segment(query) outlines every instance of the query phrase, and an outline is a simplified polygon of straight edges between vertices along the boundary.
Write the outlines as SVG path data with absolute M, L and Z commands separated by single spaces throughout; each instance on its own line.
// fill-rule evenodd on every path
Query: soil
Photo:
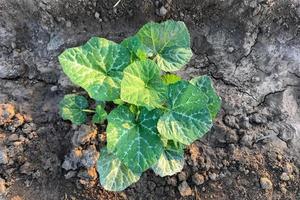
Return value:
M 73 200 L 120 199 L 211 199 L 226 200 L 255 199 L 260 200 L 269 199 L 300 200 L 299 175 L 300 153 L 300 2 L 296 0 L 166 0 L 159 1 L 145 0 L 141 1 L 123 0 L 114 8 L 116 1 L 92 0 L 64 0 L 60 1 L 46 0 L 0 0 L 0 191 L 2 200 Z M 188 65 L 179 73 L 187 79 L 207 73 L 213 80 L 216 88 L 222 99 L 222 108 L 211 131 L 204 137 L 186 149 L 184 171 L 171 177 L 160 178 L 150 170 L 144 173 L 140 181 L 130 187 L 123 192 L 117 193 L 105 191 L 98 182 L 95 164 L 99 148 L 104 142 L 104 126 L 93 127 L 89 125 L 73 126 L 59 117 L 57 106 L 64 94 L 75 92 L 86 94 L 83 90 L 72 85 L 62 71 L 58 62 L 57 57 L 64 49 L 82 44 L 92 36 L 104 37 L 117 42 L 134 33 L 145 23 L 151 21 L 162 21 L 168 19 L 180 20 L 185 22 L 190 31 L 194 56 Z

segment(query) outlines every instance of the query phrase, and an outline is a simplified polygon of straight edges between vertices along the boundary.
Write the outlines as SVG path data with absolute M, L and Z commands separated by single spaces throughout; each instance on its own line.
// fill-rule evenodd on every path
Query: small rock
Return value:
M 7 140 L 10 142 L 14 142 L 19 140 L 19 138 L 17 134 L 11 134 L 8 138 Z
M 288 181 L 290 179 L 289 175 L 285 172 L 283 172 L 280 177 L 280 179 L 284 181 Z
M 183 181 L 187 180 L 188 177 L 186 172 L 183 171 L 178 174 L 178 179 L 179 181 Z
M 228 49 L 227 49 L 229 53 L 231 53 L 235 50 L 234 49 L 233 47 L 228 47 Z
M 260 179 L 260 184 L 262 188 L 262 189 L 269 190 L 273 188 L 273 184 L 272 183 L 268 178 L 264 177 L 263 177 L 261 178 Z
M 54 92 L 58 90 L 58 88 L 55 84 L 55 86 L 53 86 L 49 89 L 53 92 Z
M 14 117 L 15 113 L 15 109 L 13 105 L 11 104 L 0 104 L 0 125 L 4 125 L 6 123 L 10 122 L 10 120 Z M 1 72 L 1 68 L 0 70 Z
M 25 73 L 25 69 L 23 65 L 11 65 L 7 63 L 0 63 L 0 78 L 7 79 L 12 79 L 17 78 L 21 76 Z
M 177 186 L 177 181 L 176 177 L 170 177 L 167 179 L 167 183 L 170 185 L 175 186 L 173 187 Z
M 178 189 L 181 195 L 181 196 L 185 197 L 183 196 L 188 196 L 192 195 L 193 191 L 192 193 L 192 190 L 186 181 L 183 181 L 178 187 Z
M 159 16 L 163 17 L 164 16 L 167 14 L 168 10 L 163 6 L 159 9 Z
M 66 174 L 64 175 L 65 179 L 69 179 L 75 177 L 76 173 L 76 171 L 71 171 L 73 170 L 70 171 Z
M 252 139 L 254 138 L 250 135 L 245 134 L 241 139 L 240 142 L 242 145 L 249 147 L 251 147 L 253 143 Z
M 28 175 L 31 175 L 32 171 L 32 167 L 30 163 L 29 162 L 25 162 L 20 168 L 20 173 Z
M 8 162 L 8 160 L 7 151 L 5 147 L 1 147 L 3 148 L 0 148 L 0 164 L 7 164 Z
M 247 117 L 243 117 L 240 121 L 239 125 L 241 125 L 239 126 L 245 129 L 250 129 L 251 128 L 251 124 L 249 122 L 249 118 Z
M 100 18 L 100 14 L 97 12 L 96 11 L 94 15 L 96 19 L 99 19 Z
M 254 76 L 251 78 L 251 82 L 254 83 L 260 82 L 261 78 L 260 80 L 260 77 L 256 76 Z
M 192 178 L 193 182 L 197 185 L 200 185 L 204 183 L 205 181 L 205 177 L 202 175 L 198 173 L 197 173 L 193 175 Z
M 213 173 L 209 172 L 209 175 L 208 175 L 211 180 L 215 181 L 217 179 L 218 175 L 215 173 Z
M 264 116 L 260 114 L 257 113 L 253 114 L 250 118 L 250 122 L 253 123 L 259 124 L 263 124 L 267 123 L 267 118 Z
M 6 192 L 6 188 L 5 181 L 4 179 L 0 178 L 0 194 L 4 194 Z
M 283 169 L 284 171 L 285 172 L 289 174 L 291 174 L 293 171 L 293 167 L 290 163 L 286 163 Z
M 88 170 L 84 169 L 80 170 L 80 171 L 77 176 L 82 179 L 89 180 L 95 180 L 97 177 L 97 172 L 95 167 L 91 167 L 91 168 L 86 169 Z
M 35 124 L 33 123 L 27 123 L 29 124 L 25 124 L 22 129 L 22 132 L 26 134 L 30 134 L 31 132 L 36 130 L 37 129 Z
M 72 26 L 72 23 L 69 21 L 66 22 L 66 27 L 69 28 Z
M 78 146 L 85 144 L 91 141 L 91 140 L 95 140 L 97 135 L 97 128 L 95 126 L 81 125 L 78 131 L 75 131 L 74 136 L 72 138 L 72 142 L 75 147 Z
M 22 115 L 19 113 L 18 112 L 15 116 L 15 118 L 13 120 L 13 125 L 16 129 L 17 128 L 24 124 L 25 120 L 23 116 L 24 115 Z
M 88 149 L 83 151 L 83 153 L 81 161 L 81 165 L 87 168 L 90 168 L 95 166 L 97 162 L 99 155 L 99 153 L 96 148 L 95 145 L 90 145 Z
M 81 157 L 82 159 L 82 154 L 83 154 L 81 149 L 80 148 L 77 148 L 73 149 L 69 155 L 65 156 L 65 159 L 62 165 L 62 168 L 66 170 L 75 170 L 80 166 L 78 166 L 80 162 Z

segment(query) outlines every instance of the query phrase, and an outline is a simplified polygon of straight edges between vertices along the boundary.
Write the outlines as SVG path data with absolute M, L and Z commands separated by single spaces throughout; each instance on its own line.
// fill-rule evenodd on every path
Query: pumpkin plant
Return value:
M 157 174 L 161 176 L 170 176 L 181 171 L 184 164 L 184 149 L 209 131 L 220 108 L 221 100 L 214 89 L 211 80 L 208 76 L 202 76 L 196 77 L 189 81 L 183 80 L 173 72 L 180 70 L 188 63 L 192 56 L 190 45 L 190 36 L 187 28 L 183 22 L 170 20 L 160 23 L 150 22 L 145 25 L 133 36 L 125 39 L 119 44 L 103 38 L 93 37 L 83 46 L 67 49 L 58 58 L 64 72 L 74 84 L 83 88 L 96 103 L 95 109 L 90 109 L 88 100 L 83 96 L 75 94 L 65 95 L 59 105 L 62 118 L 78 125 L 85 123 L 88 119 L 87 115 L 92 114 L 92 123 L 107 123 L 106 133 L 107 146 L 100 150 L 100 155 L 97 165 L 101 185 L 106 189 L 112 191 L 120 191 L 137 182 L 144 171 L 150 168 Z M 104 109 L 107 102 L 115 104 L 114 109 L 109 113 Z

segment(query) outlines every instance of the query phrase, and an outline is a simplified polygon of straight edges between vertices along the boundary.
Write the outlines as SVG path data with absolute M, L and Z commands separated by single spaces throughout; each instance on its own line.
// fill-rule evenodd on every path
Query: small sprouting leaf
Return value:
M 142 106 L 146 107 L 150 109 L 158 107 L 165 101 L 165 96 L 167 88 L 163 82 L 160 76 L 160 71 L 157 65 L 153 61 L 149 60 L 144 60 L 142 61 L 137 61 L 129 65 L 124 71 L 124 76 L 121 82 L 121 99 L 126 102 L 137 105 L 138 106 Z
M 187 64 L 192 56 L 192 52 L 190 46 L 190 36 L 187 28 L 183 22 L 177 21 L 170 20 L 160 23 L 156 23 L 152 22 L 148 23 L 142 27 L 136 35 L 141 41 L 148 49 L 148 57 L 153 58 L 162 70 L 167 72 L 176 71 L 182 68 L 186 64 Z
M 75 84 L 80 86 L 86 90 L 90 96 L 96 100 L 109 101 L 119 98 L 120 92 L 120 83 L 123 75 L 122 71 L 130 62 L 130 55 L 128 50 L 124 47 L 111 41 L 102 38 L 92 37 L 85 45 L 78 47 L 67 49 L 59 56 L 59 60 L 64 72 L 71 80 Z
M 103 123 L 103 122 L 106 118 L 107 117 L 107 113 L 103 107 L 104 106 L 98 105 L 96 107 L 96 112 L 93 116 L 92 121 L 94 123 Z
M 87 117 L 85 112 L 84 111 L 88 106 L 88 102 L 84 96 L 82 96 L 74 94 L 68 94 L 70 95 L 65 95 L 64 98 L 60 101 L 59 106 L 60 114 L 64 120 L 68 120 L 72 121 L 72 123 L 79 125 L 85 122 Z
M 208 98 L 208 108 L 213 119 L 214 118 L 215 118 L 221 107 L 221 99 L 216 92 L 213 86 L 212 80 L 207 76 L 206 75 L 202 76 L 199 76 L 194 78 L 189 82 L 199 88 Z
M 101 149 L 100 157 L 97 163 L 97 170 L 99 174 L 99 177 L 101 185 L 107 190 L 112 191 L 121 191 L 125 189 L 132 184 L 138 181 L 140 177 L 141 174 L 132 172 L 129 168 L 124 165 L 119 159 L 112 154 L 108 153 L 106 148 Z
M 144 46 L 139 38 L 135 36 L 134 36 L 127 38 L 122 41 L 121 44 L 121 45 L 125 47 L 129 50 L 131 57 L 131 62 L 133 62 L 139 60 L 145 60 L 147 57 L 147 50 L 145 46 Z
M 165 74 L 161 76 L 164 83 L 168 85 L 173 84 L 181 80 L 181 77 L 176 75 L 177 74 Z
M 166 176 L 170 176 L 175 174 L 179 172 L 183 169 L 184 163 L 184 151 L 182 150 L 165 149 L 161 155 L 157 163 L 153 166 L 152 167 L 153 171 L 158 175 L 162 177 Z
M 161 113 L 159 110 L 155 110 L 149 111 L 145 108 L 141 109 L 137 119 L 135 115 L 131 112 L 127 106 L 120 106 L 115 109 L 108 115 L 107 138 L 107 146 L 108 150 L 118 157 L 121 161 L 133 171 L 136 172 L 143 172 L 157 162 L 163 150 L 163 146 L 156 128 L 156 125 Z
M 165 138 L 179 142 L 183 144 L 188 145 L 197 139 L 201 137 L 211 128 L 212 124 L 212 120 L 208 110 L 207 105 L 208 100 L 205 94 L 204 94 L 195 86 L 187 82 L 182 80 L 174 84 L 169 85 L 168 94 L 168 104 L 167 106 L 168 110 L 164 114 L 159 120 L 157 126 L 159 133 Z

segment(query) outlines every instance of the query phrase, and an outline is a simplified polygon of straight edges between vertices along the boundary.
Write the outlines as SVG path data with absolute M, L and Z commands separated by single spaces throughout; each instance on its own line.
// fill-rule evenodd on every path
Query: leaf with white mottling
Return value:
M 65 95 L 63 99 L 60 101 L 59 106 L 60 114 L 64 120 L 68 120 L 72 121 L 72 123 L 79 125 L 85 122 L 87 117 L 85 112 L 84 111 L 88 106 L 88 102 L 84 96 L 82 96 L 74 94 L 68 94 L 70 95 Z
M 156 108 L 161 106 L 165 100 L 165 95 L 167 90 L 167 86 L 163 82 L 160 76 L 160 72 L 159 68 L 153 61 L 149 60 L 144 60 L 142 61 L 137 61 L 128 66 L 124 71 L 124 76 L 121 82 L 121 99 L 126 102 L 140 106 L 144 106 L 150 109 Z
M 118 157 L 121 161 L 133 171 L 136 172 L 143 172 L 157 162 L 163 150 L 163 146 L 156 128 L 157 121 L 161 114 L 160 110 L 155 110 L 149 111 L 145 108 L 141 108 L 138 118 L 131 112 L 127 106 L 120 106 L 115 109 L 108 115 L 107 138 L 107 146 L 108 150 Z
M 143 26 L 136 35 L 141 41 L 148 49 L 148 57 L 153 59 L 163 71 L 176 71 L 182 68 L 186 64 L 187 64 L 192 56 L 192 52 L 190 48 L 190 36 L 187 28 L 183 22 L 178 21 L 169 20 L 161 23 L 150 22 Z
M 183 169 L 184 163 L 184 151 L 182 150 L 175 150 L 168 149 L 164 150 L 159 159 L 157 163 L 153 166 L 152 167 L 153 171 L 158 175 L 162 177 L 166 176 L 170 176 L 175 174 L 179 172 Z
M 214 118 L 215 118 L 221 107 L 221 99 L 216 92 L 213 86 L 212 80 L 207 76 L 206 75 L 204 76 L 199 76 L 194 78 L 189 82 L 192 84 L 198 87 L 208 98 L 208 108 L 213 119 Z
M 129 168 L 124 165 L 117 157 L 112 154 L 108 153 L 106 147 L 101 150 L 100 156 L 97 163 L 97 170 L 99 174 L 99 177 L 101 185 L 107 190 L 112 191 L 121 191 L 125 189 L 132 184 L 138 181 L 140 177 L 141 174 L 132 172 Z
M 168 101 L 167 110 L 161 118 L 159 119 L 157 127 L 159 132 L 163 137 L 167 139 L 176 141 L 186 145 L 190 144 L 201 137 L 211 128 L 212 124 L 212 120 L 208 110 L 207 105 L 208 100 L 205 94 L 195 86 L 187 82 L 182 80 L 174 84 L 169 85 L 168 94 Z
M 73 83 L 80 86 L 86 90 L 90 96 L 96 100 L 109 101 L 119 98 L 120 92 L 120 83 L 123 76 L 122 71 L 130 62 L 130 55 L 127 49 L 124 47 L 111 41 L 102 38 L 92 37 L 85 45 L 78 47 L 67 49 L 59 56 L 59 60 L 64 72 L 70 79 Z
M 130 53 L 131 57 L 131 62 L 133 62 L 139 60 L 145 60 L 147 57 L 147 50 L 145 46 L 144 46 L 139 38 L 135 36 L 133 36 L 128 38 L 127 38 L 123 40 L 120 44 L 128 49 Z

